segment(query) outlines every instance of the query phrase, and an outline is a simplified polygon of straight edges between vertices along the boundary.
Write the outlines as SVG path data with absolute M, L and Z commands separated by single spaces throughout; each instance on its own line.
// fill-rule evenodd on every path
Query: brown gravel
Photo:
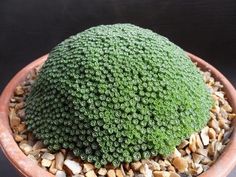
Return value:
M 37 76 L 40 66 L 30 73 L 22 84 L 17 86 L 9 104 L 9 119 L 10 125 L 13 131 L 13 135 L 21 150 L 31 159 L 43 168 L 58 177 L 64 177 L 68 176 L 77 177 L 101 177 L 105 176 L 112 177 L 153 177 L 168 177 L 197 176 L 207 170 L 218 158 L 225 147 L 230 141 L 230 136 L 233 131 L 233 127 L 231 127 L 231 123 L 234 118 L 236 118 L 236 114 L 232 112 L 232 108 L 225 97 L 225 94 L 222 90 L 223 86 L 213 78 L 211 76 L 210 72 L 202 72 L 204 80 L 210 90 L 215 103 L 211 110 L 210 119 L 206 127 L 203 128 L 200 132 L 192 134 L 189 138 L 182 141 L 176 148 L 172 154 L 165 158 L 158 156 L 148 160 L 143 160 L 131 163 L 130 164 L 126 163 L 115 169 L 113 166 L 109 165 L 104 168 L 96 169 L 93 164 L 83 162 L 79 159 L 73 156 L 73 154 L 64 149 L 52 155 L 44 146 L 42 142 L 33 137 L 32 133 L 28 132 L 24 121 L 25 113 L 25 106 L 24 101 L 26 94 L 30 91 L 30 87 Z

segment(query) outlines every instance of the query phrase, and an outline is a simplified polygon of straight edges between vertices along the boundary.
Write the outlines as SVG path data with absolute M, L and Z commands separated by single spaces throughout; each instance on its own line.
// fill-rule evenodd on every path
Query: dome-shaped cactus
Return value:
M 44 144 L 51 150 L 58 150 L 62 148 L 70 149 L 83 160 L 95 163 L 97 167 L 111 163 L 116 166 L 123 162 L 131 162 L 159 154 L 164 155 L 171 153 L 175 146 L 179 144 L 181 140 L 187 137 L 192 133 L 201 129 L 208 121 L 211 105 L 211 98 L 200 73 L 183 50 L 164 37 L 149 30 L 128 24 L 114 24 L 94 27 L 72 36 L 55 47 L 50 53 L 48 59 L 43 66 L 33 87 L 26 101 L 26 120 L 27 126 L 37 138 L 42 139 Z

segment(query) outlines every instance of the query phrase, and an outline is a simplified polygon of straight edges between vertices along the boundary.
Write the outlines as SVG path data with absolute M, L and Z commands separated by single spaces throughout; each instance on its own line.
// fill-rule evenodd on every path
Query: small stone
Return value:
M 171 171 L 174 172 L 175 172 L 175 167 L 174 167 L 171 165 L 166 169 L 171 172 Z
M 139 171 L 139 170 L 142 165 L 143 164 L 139 161 L 131 163 L 131 168 L 135 171 Z
M 55 159 L 55 155 L 47 152 L 46 152 L 42 155 L 42 159 L 44 159 L 51 160 L 51 161 Z
M 201 164 L 196 164 L 195 167 L 194 171 L 195 169 L 195 174 L 198 175 L 202 173 L 203 172 L 203 168 Z
M 127 174 L 129 177 L 133 177 L 134 175 L 134 173 L 132 169 L 130 169 L 127 173 Z
M 14 109 L 14 108 L 16 104 L 17 103 L 9 103 L 9 107 Z
M 222 150 L 225 146 L 221 144 L 223 143 L 219 142 L 216 142 L 216 143 L 215 147 L 217 151 L 221 152 Z
M 145 164 L 143 165 L 144 169 L 143 167 L 144 170 L 143 173 L 145 177 L 152 177 L 152 170 L 150 170 L 147 164 Z M 140 167 L 140 169 L 141 169 L 141 168 Z M 141 170 L 140 171 L 141 173 Z
M 196 137 L 196 144 L 197 148 L 204 148 L 204 146 L 203 145 L 200 137 L 199 134 L 196 134 L 195 139 Z
M 50 166 L 52 163 L 52 161 L 47 159 L 42 159 L 41 164 L 43 167 L 50 167 Z
M 211 76 L 211 73 L 207 71 L 205 72 L 203 72 L 203 78 L 205 82 L 208 82 Z
M 42 142 L 43 141 L 37 141 L 33 146 L 33 150 L 35 150 L 42 149 L 44 146 Z
M 24 140 L 20 142 L 19 145 L 19 146 L 23 144 L 27 144 L 28 143 L 27 140 Z
M 223 144 L 226 145 L 230 142 L 230 139 L 225 139 L 227 140 L 223 141 Z
M 235 118 L 236 118 L 236 114 L 234 113 L 232 114 L 228 114 L 228 118 L 231 120 Z
M 219 127 L 218 123 L 215 119 L 211 119 L 213 120 L 210 120 L 208 124 L 209 126 L 210 127 L 214 129 L 215 131 L 219 131 Z
M 66 177 L 66 173 L 63 171 L 59 171 L 59 169 L 56 173 L 56 177 Z
M 15 97 L 14 96 L 15 102 L 19 103 L 24 101 L 24 98 L 20 96 L 16 96 Z
M 202 165 L 203 169 L 204 172 L 208 170 L 209 169 L 209 165 Z
M 178 149 L 182 149 L 186 147 L 189 143 L 189 141 L 185 140 L 184 139 L 178 147 Z
M 181 156 L 185 156 L 187 154 L 185 150 L 181 149 L 179 151 L 181 154 Z
M 49 169 L 49 172 L 53 174 L 56 174 L 57 170 L 55 167 L 55 160 L 53 160 L 51 165 Z
M 15 105 L 15 110 L 17 111 L 23 109 L 25 107 L 25 103 L 23 102 L 21 102 Z
M 145 165 L 142 165 L 139 170 L 140 173 L 144 174 L 145 173 L 144 166 Z
M 193 163 L 192 156 L 190 155 L 188 155 L 184 157 L 181 157 L 186 160 L 187 163 L 189 164 Z
M 119 177 L 125 177 L 120 169 L 116 169 L 115 172 L 116 172 L 116 176 Z
M 24 94 L 24 90 L 23 90 L 22 86 L 17 86 L 15 90 L 15 95 L 18 96 L 22 96 Z
M 160 160 L 157 162 L 161 165 L 159 166 L 165 166 L 166 168 L 167 164 L 164 162 L 166 161 Z
M 222 130 L 223 129 L 226 127 L 225 119 L 221 117 L 220 117 L 218 121 L 219 122 L 219 126 Z
M 62 170 L 63 168 L 64 158 L 65 158 L 63 154 L 61 153 L 63 152 L 58 152 L 56 155 L 55 160 L 56 158 L 55 162 L 56 160 L 56 165 L 55 165 L 57 169 Z
M 91 163 L 87 163 L 83 165 L 83 172 L 85 173 L 91 170 L 95 169 L 94 165 L 90 164 Z
M 214 129 L 213 128 L 209 128 L 208 133 L 210 139 L 216 139 L 216 133 Z
M 167 158 L 171 160 L 176 157 L 181 157 L 181 153 L 179 152 L 180 151 L 175 148 L 174 152 Z
M 196 141 L 195 133 L 194 135 L 193 133 L 190 137 L 189 144 L 189 146 L 188 146 L 191 151 L 194 152 L 197 150 Z M 187 152 L 186 150 L 187 154 L 190 154 Z
M 223 99 L 224 99 L 224 93 L 219 91 L 218 91 L 214 93 L 215 95 Z
M 204 157 L 201 162 L 201 164 L 208 165 L 212 163 L 212 160 L 208 157 Z
M 229 130 L 224 133 L 223 142 L 222 140 L 223 144 L 226 144 L 226 141 L 228 141 L 232 133 L 234 128 L 232 126 Z
M 64 161 L 64 165 L 68 167 L 72 172 L 73 174 L 77 174 L 81 172 L 82 170 L 82 168 L 79 163 L 76 162 L 72 160 L 67 159 Z
M 21 123 L 15 128 L 18 132 L 22 132 L 26 130 L 26 126 L 25 123 Z
M 12 108 L 10 108 L 9 118 L 10 120 L 10 124 L 11 128 L 12 128 L 16 127 L 20 124 L 21 120 L 20 118 L 16 116 L 15 110 Z
M 110 169 L 109 171 L 108 169 L 107 176 L 110 177 L 116 177 L 116 174 L 114 169 Z
M 98 174 L 104 176 L 107 174 L 107 170 L 105 168 L 101 168 L 98 170 Z
M 216 115 L 214 113 L 210 112 L 210 116 L 212 119 L 216 119 Z
M 91 170 L 89 171 L 84 175 L 87 177 L 97 177 L 97 176 L 94 171 L 95 170 Z
M 36 158 L 34 159 L 40 160 L 38 159 L 42 160 L 41 157 L 40 151 L 38 150 L 32 150 L 29 154 L 34 156 Z
M 195 145 L 192 146 L 194 147 L 189 148 L 191 147 L 187 147 L 185 150 L 185 151 L 187 155 L 191 154 L 191 153 L 196 151 L 197 149 Z
M 151 162 L 150 169 L 154 171 L 160 171 L 160 164 L 153 160 L 151 160 Z
M 223 138 L 225 131 L 223 128 L 219 133 L 217 139 L 219 141 L 221 141 Z
M 23 108 L 21 111 L 20 109 L 17 113 L 17 117 L 18 116 L 22 119 L 24 119 L 25 115 L 25 110 Z
M 166 165 L 166 166 L 170 166 L 171 164 L 166 158 L 164 161 Z
M 203 145 L 206 146 L 209 144 L 209 138 L 208 133 L 209 127 L 206 127 L 202 129 L 200 134 Z
M 20 142 L 24 140 L 24 138 L 20 135 L 16 134 L 15 133 L 14 138 L 16 142 Z
M 196 153 L 200 154 L 206 157 L 207 157 L 208 151 L 207 149 L 197 149 Z
M 228 112 L 232 112 L 232 107 L 228 104 L 224 104 L 222 108 L 226 110 Z
M 216 152 L 216 148 L 215 145 L 216 147 L 216 142 L 218 141 L 215 140 L 211 142 L 208 147 L 208 152 L 209 156 L 210 156 L 214 157 Z
M 141 162 L 143 164 L 150 164 L 150 160 L 148 159 L 142 159 Z
M 38 163 L 37 160 L 33 155 L 30 154 L 26 156 L 33 161 L 33 162 Z
M 200 162 L 204 157 L 205 156 L 195 153 L 193 153 L 192 156 L 194 163 L 200 163 Z
M 214 107 L 211 109 L 212 113 L 217 114 L 221 113 L 220 112 L 219 103 L 217 99 L 215 102 L 215 103 Z
M 30 144 L 23 143 L 19 145 L 20 149 L 27 155 L 32 151 L 32 146 L 28 145 Z
M 174 172 L 170 172 L 170 177 L 180 177 L 180 175 Z
M 153 174 L 154 177 L 170 177 L 170 173 L 166 171 L 154 171 Z
M 159 160 L 158 162 L 162 171 L 165 171 L 167 166 L 165 162 L 163 160 Z
M 188 166 L 187 160 L 183 159 L 185 158 L 175 157 L 177 158 L 174 158 L 173 162 L 172 162 L 175 167 L 178 171 L 182 172 L 186 171 L 186 170 Z

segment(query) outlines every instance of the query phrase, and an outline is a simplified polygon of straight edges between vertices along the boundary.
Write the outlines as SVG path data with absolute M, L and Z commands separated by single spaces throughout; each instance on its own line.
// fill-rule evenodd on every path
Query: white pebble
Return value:
M 66 177 L 66 173 L 63 171 L 57 171 L 56 173 L 56 177 Z
M 73 174 L 79 174 L 82 170 L 82 168 L 79 163 L 68 159 L 64 161 L 64 165 L 65 165 L 71 170 Z
M 50 166 L 52 162 L 53 161 L 51 161 L 47 159 L 43 159 L 41 162 L 41 165 L 45 167 L 50 167 Z
M 205 146 L 209 144 L 209 138 L 208 133 L 209 127 L 206 127 L 202 129 L 200 134 L 202 141 L 203 145 Z
M 144 176 L 147 177 L 152 177 L 152 169 L 151 171 L 146 163 L 144 166 L 144 169 L 145 173 Z
M 19 146 L 22 151 L 27 155 L 32 151 L 32 146 L 31 146 L 28 144 L 22 143 L 24 144 L 20 144 Z
M 55 155 L 54 155 L 50 153 L 46 152 L 42 155 L 42 159 L 53 160 L 55 159 Z

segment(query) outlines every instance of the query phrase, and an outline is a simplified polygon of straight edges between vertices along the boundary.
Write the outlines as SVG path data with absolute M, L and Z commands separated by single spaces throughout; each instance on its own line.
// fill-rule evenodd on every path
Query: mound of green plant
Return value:
M 111 163 L 116 166 L 123 162 L 135 161 L 157 155 L 169 155 L 177 144 L 194 132 L 199 131 L 208 121 L 212 100 L 199 71 L 183 50 L 164 37 L 153 32 L 130 24 L 116 24 L 114 25 L 105 25 L 94 27 L 70 37 L 55 47 L 50 53 L 48 59 L 43 66 L 34 85 L 26 101 L 26 121 L 28 129 L 47 146 L 50 150 L 54 151 L 64 148 L 70 149 L 83 160 L 95 163 L 97 167 Z

